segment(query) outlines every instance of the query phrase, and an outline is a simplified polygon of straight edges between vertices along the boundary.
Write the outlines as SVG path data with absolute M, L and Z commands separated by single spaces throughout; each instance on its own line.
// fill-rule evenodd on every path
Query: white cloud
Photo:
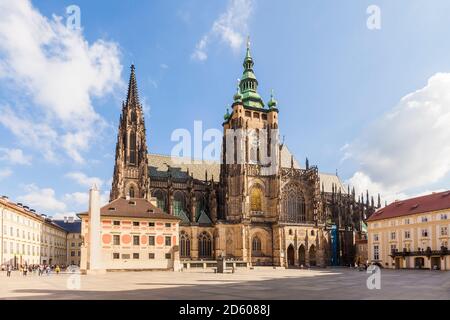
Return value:
M 22 202 L 23 204 L 35 209 L 43 213 L 55 211 L 62 211 L 66 210 L 66 204 L 60 200 L 56 199 L 54 190 L 50 188 L 40 188 L 34 184 L 30 184 L 25 187 L 26 194 L 18 197 L 19 202 Z
M 7 168 L 3 169 L 0 169 L 0 180 L 1 180 L 12 175 L 13 171 L 11 169 Z
M 65 194 L 64 196 L 64 200 L 69 203 L 87 208 L 89 201 L 89 196 L 88 192 L 75 192 L 73 193 Z
M 51 20 L 43 16 L 27 1 L 0 1 L 0 11 L 2 15 L 0 22 L 0 57 L 1 65 L 0 80 L 11 85 L 18 91 L 26 93 L 32 103 L 27 109 L 27 116 L 19 115 L 6 106 L 0 106 L 0 110 L 7 113 L 16 122 L 8 123 L 3 118 L 0 122 L 14 133 L 26 145 L 32 145 L 43 152 L 47 159 L 54 159 L 54 148 L 59 147 L 66 151 L 67 155 L 77 162 L 83 162 L 81 152 L 86 151 L 91 141 L 103 124 L 102 118 L 96 113 L 91 100 L 96 97 L 102 97 L 113 92 L 118 85 L 122 85 L 120 77 L 122 69 L 119 58 L 119 49 L 116 43 L 98 40 L 90 44 L 84 38 L 82 32 L 66 28 L 62 18 L 54 16 Z M 22 132 L 13 126 L 28 127 Z M 35 129 L 34 125 L 44 130 Z M 31 122 L 34 126 L 28 126 Z
M 94 184 L 100 189 L 103 184 L 103 180 L 97 177 L 89 177 L 85 174 L 81 172 L 71 172 L 66 174 L 66 176 L 76 182 L 80 185 L 87 188 L 91 188 Z
M 10 163 L 11 164 L 15 164 L 30 165 L 32 157 L 24 155 L 23 150 L 19 149 L 0 148 L 0 160 L 6 161 Z
M 207 51 L 208 45 L 217 39 L 230 47 L 233 51 L 237 51 L 242 45 L 244 41 L 245 35 L 248 31 L 248 22 L 254 10 L 254 0 L 229 0 L 226 11 L 219 16 L 213 23 L 211 28 L 200 40 L 196 45 L 195 49 L 191 56 L 192 59 L 200 61 L 204 61 L 208 58 Z
M 370 185 L 374 188 L 379 190 L 389 197 L 408 194 L 412 190 L 427 190 L 432 184 L 439 183 L 450 171 L 450 73 L 437 73 L 431 77 L 425 87 L 403 97 L 395 108 L 378 119 L 362 134 L 361 138 L 355 141 L 344 148 L 345 158 L 356 160 L 360 166 L 360 170 L 349 180 L 356 183 Z

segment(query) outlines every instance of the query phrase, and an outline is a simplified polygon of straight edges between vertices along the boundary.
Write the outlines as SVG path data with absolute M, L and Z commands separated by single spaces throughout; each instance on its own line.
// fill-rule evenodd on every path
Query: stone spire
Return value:
M 111 201 L 121 197 L 147 198 L 149 182 L 148 173 L 148 162 L 147 155 L 146 132 L 143 111 L 139 100 L 137 84 L 134 65 L 132 65 L 130 75 L 127 97 L 126 101 L 122 104 L 122 112 L 120 119 L 116 149 L 116 159 L 115 163 L 112 187 L 110 197 Z

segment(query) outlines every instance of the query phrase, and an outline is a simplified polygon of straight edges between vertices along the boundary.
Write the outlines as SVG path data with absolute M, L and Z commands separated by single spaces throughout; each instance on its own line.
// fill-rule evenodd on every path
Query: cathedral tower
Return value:
M 279 193 L 279 185 L 278 174 L 279 170 L 278 117 L 277 103 L 272 96 L 266 107 L 258 91 L 258 82 L 254 73 L 254 63 L 250 50 L 249 42 L 243 64 L 244 70 L 235 95 L 231 114 L 227 113 L 223 120 L 224 136 L 222 146 L 221 182 L 223 200 L 220 211 L 224 213 L 222 217 L 229 221 L 268 222 L 275 222 L 277 218 L 277 205 Z
M 120 197 L 141 198 L 148 198 L 149 181 L 145 123 L 142 107 L 139 101 L 134 65 L 132 65 L 126 102 L 123 101 L 117 138 L 114 173 L 110 197 L 110 201 L 114 200 Z

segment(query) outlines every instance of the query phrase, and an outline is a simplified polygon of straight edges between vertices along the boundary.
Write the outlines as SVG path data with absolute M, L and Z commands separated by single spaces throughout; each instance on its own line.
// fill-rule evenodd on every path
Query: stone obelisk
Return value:
M 89 191 L 89 264 L 88 273 L 101 273 L 105 272 L 102 266 L 101 241 L 101 231 L 100 208 L 100 192 L 95 184 Z

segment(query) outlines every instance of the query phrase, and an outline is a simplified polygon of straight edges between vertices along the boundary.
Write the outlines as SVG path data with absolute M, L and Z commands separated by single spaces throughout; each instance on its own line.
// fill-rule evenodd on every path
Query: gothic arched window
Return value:
M 261 242 L 260 238 L 256 235 L 252 240 L 252 254 L 255 255 L 261 254 Z
M 183 231 L 182 230 L 180 237 L 180 257 L 185 257 L 183 258 L 190 257 L 190 239 L 188 235 Z
M 283 189 L 282 202 L 282 214 L 283 220 L 293 222 L 306 222 L 306 206 L 305 199 L 302 193 L 298 189 L 297 187 L 291 185 Z
M 130 198 L 134 198 L 135 196 L 135 191 L 133 185 L 131 188 L 130 186 L 129 192 L 129 196 Z
M 253 187 L 251 190 L 250 197 L 251 211 L 262 211 L 262 191 L 260 187 Z
M 136 155 L 137 151 L 136 138 L 136 133 L 132 132 L 130 134 L 130 142 L 129 146 L 130 146 L 129 150 L 130 150 L 129 160 L 131 164 L 136 164 Z
M 199 235 L 198 239 L 198 243 L 199 257 L 204 258 L 208 258 L 212 257 L 212 241 L 211 236 L 206 232 L 204 232 Z
M 185 200 L 184 193 L 180 191 L 176 191 L 174 194 L 173 207 L 173 214 L 177 216 L 179 215 L 181 211 L 185 211 Z
M 156 189 L 157 190 L 153 191 L 153 194 L 151 195 L 157 199 L 157 207 L 163 210 L 164 211 L 166 211 L 166 199 L 165 192 L 159 189 Z

